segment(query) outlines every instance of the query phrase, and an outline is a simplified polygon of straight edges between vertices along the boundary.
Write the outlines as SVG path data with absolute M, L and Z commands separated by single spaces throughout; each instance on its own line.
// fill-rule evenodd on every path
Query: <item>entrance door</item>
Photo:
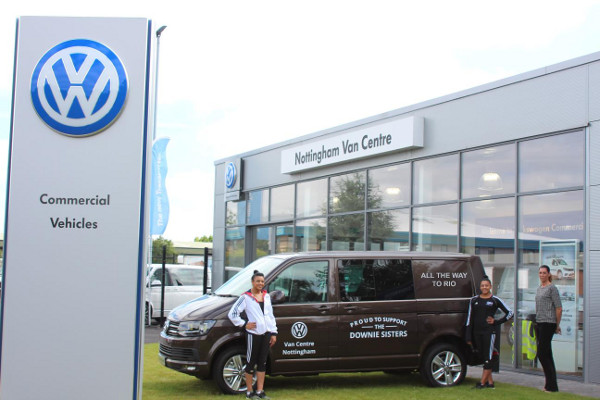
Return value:
M 278 253 L 293 252 L 293 224 L 289 223 L 272 225 L 250 227 L 252 240 L 251 243 L 252 248 L 250 254 L 250 258 L 249 263 L 263 256 Z

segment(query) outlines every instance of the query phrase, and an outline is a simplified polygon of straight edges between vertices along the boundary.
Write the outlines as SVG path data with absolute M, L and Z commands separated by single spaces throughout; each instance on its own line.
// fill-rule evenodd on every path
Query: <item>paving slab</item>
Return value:
M 494 382 L 506 383 L 535 388 L 542 390 L 545 383 L 545 379 L 543 375 L 534 373 L 523 372 L 512 370 L 501 369 L 500 373 L 493 373 Z M 569 393 L 597 398 L 600 398 L 600 385 L 595 384 L 583 383 L 581 380 L 573 379 L 558 378 L 558 382 L 559 392 Z M 479 367 L 468 367 L 467 377 L 478 379 L 481 378 L 482 369 Z

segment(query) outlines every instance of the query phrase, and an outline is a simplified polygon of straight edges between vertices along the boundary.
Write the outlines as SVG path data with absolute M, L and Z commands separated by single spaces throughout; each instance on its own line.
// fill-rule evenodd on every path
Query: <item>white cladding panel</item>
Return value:
M 24 17 L 19 20 L 16 74 L 6 230 L 0 372 L 0 398 L 5 399 L 131 399 L 138 395 L 141 370 L 141 304 L 143 284 L 144 234 L 143 227 L 145 162 L 147 155 L 147 68 L 150 24 L 146 19 L 63 18 Z M 38 115 L 32 104 L 32 73 L 45 55 L 62 45 L 82 38 L 105 46 L 118 56 L 127 74 L 129 91 L 122 110 L 114 122 L 103 131 L 89 137 L 69 137 L 50 128 Z M 78 65 L 76 59 L 84 54 L 86 62 L 94 55 L 73 51 L 71 64 L 68 55 L 53 64 Z M 77 79 L 84 67 L 76 73 L 70 72 L 67 93 L 77 89 Z M 82 198 L 84 203 L 59 204 L 54 199 Z M 105 204 L 91 204 L 84 199 L 105 198 Z M 32 242 L 36 251 L 32 254 Z

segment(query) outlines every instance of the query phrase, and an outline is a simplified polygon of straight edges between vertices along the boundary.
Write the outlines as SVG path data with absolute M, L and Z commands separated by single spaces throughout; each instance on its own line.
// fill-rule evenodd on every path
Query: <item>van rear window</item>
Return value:
M 413 260 L 413 271 L 416 283 L 416 293 L 418 299 L 435 298 L 458 298 L 471 297 L 474 295 L 473 290 L 472 278 L 469 266 L 466 261 L 462 260 Z
M 396 259 L 350 259 L 338 261 L 338 267 L 340 287 L 340 297 L 342 302 L 363 301 L 404 300 L 414 299 L 414 288 L 410 260 Z

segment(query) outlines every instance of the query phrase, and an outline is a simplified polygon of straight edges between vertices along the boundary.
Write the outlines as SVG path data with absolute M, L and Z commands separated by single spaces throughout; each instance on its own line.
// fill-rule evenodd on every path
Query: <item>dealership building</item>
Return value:
M 553 346 L 558 373 L 593 383 L 600 383 L 600 357 L 588 357 L 600 348 L 600 226 L 600 52 L 347 124 L 216 161 L 213 248 L 213 279 L 216 285 L 227 279 L 230 272 L 266 254 L 300 251 L 366 250 L 463 252 L 480 256 L 493 283 L 493 291 L 515 309 L 517 320 L 502 325 L 501 364 L 526 371 L 540 371 L 530 333 L 530 318 L 534 311 L 539 265 L 549 265 L 563 302 L 562 335 L 555 335 Z

